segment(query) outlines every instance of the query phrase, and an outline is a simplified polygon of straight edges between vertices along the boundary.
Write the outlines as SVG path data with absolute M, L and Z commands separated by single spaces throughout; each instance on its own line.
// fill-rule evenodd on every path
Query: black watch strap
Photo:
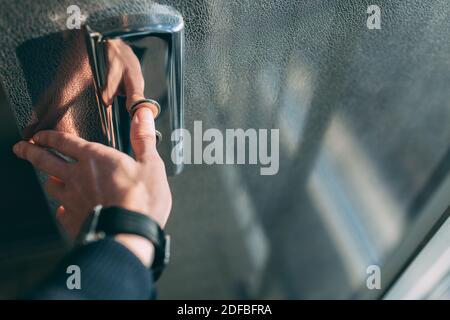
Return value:
M 158 223 L 146 215 L 119 207 L 113 206 L 101 208 L 96 220 L 95 232 L 98 234 L 102 233 L 106 236 L 114 236 L 118 234 L 130 234 L 142 236 L 152 242 L 155 248 L 154 259 L 153 263 L 151 267 L 155 281 L 159 278 L 169 259 L 169 241 L 164 232 L 161 228 Z

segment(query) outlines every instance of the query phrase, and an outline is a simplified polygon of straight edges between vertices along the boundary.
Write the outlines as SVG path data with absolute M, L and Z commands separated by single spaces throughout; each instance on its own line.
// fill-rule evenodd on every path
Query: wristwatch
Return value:
M 155 249 L 154 260 L 150 268 L 153 273 L 154 281 L 158 280 L 170 258 L 170 237 L 166 235 L 157 222 L 143 214 L 115 206 L 105 207 L 97 205 L 84 224 L 81 231 L 78 239 L 78 243 L 85 244 L 103 239 L 107 237 L 113 237 L 119 234 L 130 234 L 142 236 L 152 242 Z

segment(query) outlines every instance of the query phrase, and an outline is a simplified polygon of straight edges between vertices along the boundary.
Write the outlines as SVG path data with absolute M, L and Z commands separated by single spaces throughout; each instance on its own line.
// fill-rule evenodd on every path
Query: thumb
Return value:
M 153 116 L 153 112 L 147 107 L 140 107 L 134 114 L 132 121 L 131 120 L 130 137 L 131 145 L 135 155 L 137 161 L 141 162 L 147 160 L 145 159 L 157 152 L 156 149 L 156 140 L 155 125 Z

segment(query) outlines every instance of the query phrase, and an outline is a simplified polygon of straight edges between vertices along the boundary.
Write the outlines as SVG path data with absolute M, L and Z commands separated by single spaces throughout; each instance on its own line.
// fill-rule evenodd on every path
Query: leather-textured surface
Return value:
M 161 298 L 342 298 L 351 296 L 364 283 L 368 264 L 384 264 L 420 213 L 421 205 L 428 199 L 416 200 L 433 182 L 430 177 L 437 167 L 446 172 L 448 142 L 450 138 L 450 71 L 450 4 L 447 0 L 427 1 L 375 1 L 382 9 L 382 30 L 368 30 L 366 25 L 368 1 L 324 0 L 202 1 L 168 0 L 161 3 L 172 5 L 184 15 L 186 26 L 186 128 L 191 129 L 195 120 L 202 120 L 204 128 L 280 128 L 280 172 L 274 176 L 260 176 L 258 166 L 187 166 L 184 173 L 170 180 L 175 204 L 168 229 L 173 239 L 173 259 L 160 284 Z M 0 2 L 2 14 L 0 21 L 0 76 L 14 104 L 19 126 L 23 129 L 33 118 L 32 107 L 38 95 L 51 81 L 65 46 L 59 32 L 65 28 L 66 9 L 73 1 L 4 1 Z M 151 1 L 111 0 L 89 1 L 79 0 L 75 3 L 95 20 L 113 15 L 151 10 Z M 89 90 L 81 94 L 69 109 L 74 112 L 79 135 L 95 140 L 97 126 L 93 93 Z M 45 42 L 35 40 L 47 37 Z

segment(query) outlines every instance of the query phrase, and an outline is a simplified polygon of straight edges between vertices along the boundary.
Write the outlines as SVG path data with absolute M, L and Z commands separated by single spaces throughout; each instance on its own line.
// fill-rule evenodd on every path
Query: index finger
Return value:
M 87 141 L 75 135 L 63 132 L 51 130 L 45 130 L 39 132 L 34 135 L 33 140 L 35 143 L 41 146 L 52 148 L 63 154 L 72 158 L 78 160 L 82 157 L 83 153 L 83 148 L 87 143 Z

